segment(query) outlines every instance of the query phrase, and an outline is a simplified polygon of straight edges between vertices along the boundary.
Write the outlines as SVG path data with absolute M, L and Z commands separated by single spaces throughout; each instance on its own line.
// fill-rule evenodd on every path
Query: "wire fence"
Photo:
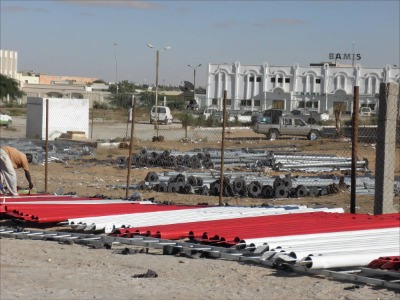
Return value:
M 320 204 L 333 195 L 340 195 L 350 212 L 356 213 L 360 205 L 368 205 L 367 212 L 378 214 L 399 211 L 400 187 L 400 139 L 399 94 L 397 84 L 381 84 L 378 116 L 359 116 L 357 108 L 350 117 L 339 110 L 329 121 L 311 125 L 301 123 L 296 116 L 279 117 L 292 121 L 291 125 L 266 123 L 256 126 L 258 117 L 241 121 L 227 112 L 206 116 L 189 112 L 179 112 L 172 110 L 174 117 L 172 124 L 150 123 L 150 112 L 137 109 L 136 104 L 132 101 L 132 111 L 127 111 L 125 121 L 116 118 L 107 119 L 109 113 L 105 109 L 100 115 L 93 110 L 83 117 L 75 113 L 81 107 L 90 111 L 83 99 L 71 99 L 74 103 L 71 109 L 64 101 L 62 106 L 51 99 L 46 102 L 38 98 L 34 101 L 28 101 L 27 132 L 27 137 L 42 140 L 45 153 L 38 154 L 38 149 L 32 149 L 38 160 L 49 162 L 56 157 L 57 148 L 48 140 L 58 135 L 57 141 L 80 139 L 113 144 L 125 149 L 115 162 L 127 171 L 126 194 L 133 189 L 142 191 L 151 190 L 162 194 L 171 193 L 216 196 L 222 206 L 226 197 L 259 199 L 264 200 L 294 198 L 301 203 L 303 198 L 311 197 Z M 139 184 L 131 184 L 130 169 L 147 169 L 147 174 Z M 70 153 L 90 154 L 90 149 L 81 148 L 77 150 L 69 149 Z M 30 114 L 35 116 L 37 125 L 29 124 Z M 48 184 L 48 168 L 44 182 Z M 355 101 L 357 107 L 357 93 L 355 89 Z M 147 141 L 146 147 L 140 146 Z M 38 116 L 43 116 L 38 123 Z M 71 119 L 70 114 L 76 115 Z

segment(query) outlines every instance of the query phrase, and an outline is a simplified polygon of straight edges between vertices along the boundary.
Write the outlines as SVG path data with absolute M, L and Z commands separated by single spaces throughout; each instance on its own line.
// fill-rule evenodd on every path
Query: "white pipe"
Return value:
M 292 245 L 280 246 L 273 248 L 269 249 L 269 251 L 279 251 L 283 250 L 287 252 L 292 251 L 305 251 L 321 249 L 343 249 L 355 246 L 363 246 L 366 248 L 372 247 L 375 245 L 383 245 L 387 242 L 400 240 L 400 234 L 398 233 L 390 236 L 384 237 L 375 235 L 373 236 L 368 236 L 356 237 L 353 239 L 346 238 L 333 241 L 325 240 L 321 240 L 317 242 L 313 243 L 301 243 Z
M 376 252 L 364 253 L 356 253 L 345 255 L 338 255 L 310 256 L 303 259 L 297 264 L 303 265 L 309 269 L 337 268 L 342 267 L 355 267 L 366 266 L 373 260 L 379 257 L 384 256 L 399 256 L 399 250 L 393 249 L 388 250 L 377 250 Z
M 309 209 L 292 209 L 286 210 L 283 208 L 262 208 L 228 207 L 211 207 L 207 208 L 202 208 L 154 212 L 141 213 L 118 215 L 97 217 L 70 219 L 68 220 L 69 224 L 82 222 L 87 224 L 100 223 L 111 225 L 118 227 L 117 223 L 132 227 L 139 227 L 159 225 L 173 224 L 189 222 L 209 221 L 214 220 L 232 219 L 250 217 L 284 214 L 301 213 L 321 211 L 332 212 L 343 212 L 343 209 Z
M 367 235 L 377 235 L 380 237 L 386 234 L 395 234 L 399 232 L 399 227 L 393 227 L 395 228 L 372 229 L 363 230 L 341 231 L 332 232 L 326 233 L 306 234 L 290 235 L 275 237 L 263 237 L 245 240 L 246 245 L 257 247 L 259 246 L 268 245 L 271 249 L 281 245 L 288 245 L 292 244 L 312 242 L 312 241 L 321 239 L 324 240 L 336 239 L 340 239 L 344 237 L 351 237 Z
M 366 249 L 364 246 L 357 246 L 355 245 L 351 247 L 331 249 L 324 249 L 306 250 L 290 251 L 292 252 L 286 251 L 288 255 L 299 260 L 300 260 L 308 256 L 313 256 L 340 255 L 345 255 L 357 252 L 358 253 L 369 253 L 379 251 L 384 251 L 387 249 L 391 249 L 395 250 L 400 251 L 400 247 L 396 245 L 398 241 L 393 240 L 391 241 L 385 241 L 385 244 L 378 245 L 378 244 L 372 246 Z

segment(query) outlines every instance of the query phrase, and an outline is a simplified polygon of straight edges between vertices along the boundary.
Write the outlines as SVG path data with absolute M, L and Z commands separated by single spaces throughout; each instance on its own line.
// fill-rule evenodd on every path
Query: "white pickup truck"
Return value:
M 278 123 L 274 124 L 266 122 L 259 122 L 254 125 L 253 129 L 254 133 L 265 134 L 269 140 L 273 140 L 277 139 L 280 135 L 303 136 L 307 137 L 310 140 L 315 140 L 319 138 L 317 137 L 323 136 L 323 127 L 318 125 L 312 125 L 307 123 L 299 117 L 291 116 L 283 116 L 279 118 Z

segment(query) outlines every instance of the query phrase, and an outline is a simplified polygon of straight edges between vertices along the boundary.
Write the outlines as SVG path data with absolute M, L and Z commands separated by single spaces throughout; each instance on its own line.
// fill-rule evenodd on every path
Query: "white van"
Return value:
M 213 114 L 219 110 L 215 107 L 209 107 L 205 109 L 203 113 L 203 114 L 205 118 L 206 121 L 212 114 Z
M 173 120 L 173 116 L 172 115 L 169 107 L 165 106 L 157 106 L 157 111 L 158 123 L 168 124 L 172 124 Z M 153 106 L 150 113 L 150 123 L 152 124 L 154 123 L 156 119 L 155 106 Z
M 368 117 L 373 115 L 373 113 L 370 107 L 361 107 L 360 112 L 360 116 L 368 116 Z

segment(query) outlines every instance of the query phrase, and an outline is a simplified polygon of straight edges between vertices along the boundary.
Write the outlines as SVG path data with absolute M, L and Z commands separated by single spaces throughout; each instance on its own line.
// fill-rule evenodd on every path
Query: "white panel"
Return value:
M 87 139 L 89 135 L 89 100 L 87 99 L 46 98 L 38 98 L 28 97 L 27 108 L 27 117 L 26 138 L 41 138 L 42 140 L 46 138 L 46 99 L 49 99 L 49 128 L 48 130 L 49 140 L 53 140 L 59 137 L 62 133 L 66 133 L 68 131 L 79 131 L 84 132 Z

